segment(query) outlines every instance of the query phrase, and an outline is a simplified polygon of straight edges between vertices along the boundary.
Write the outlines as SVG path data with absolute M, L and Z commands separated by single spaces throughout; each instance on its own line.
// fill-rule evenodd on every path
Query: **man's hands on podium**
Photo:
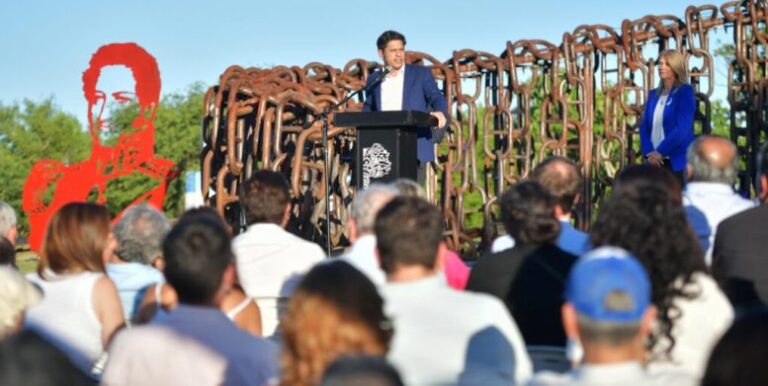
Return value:
M 435 111 L 434 112 L 430 112 L 430 114 L 438 119 L 438 123 L 437 127 L 439 128 L 443 128 L 445 126 L 446 122 L 446 118 L 442 111 Z

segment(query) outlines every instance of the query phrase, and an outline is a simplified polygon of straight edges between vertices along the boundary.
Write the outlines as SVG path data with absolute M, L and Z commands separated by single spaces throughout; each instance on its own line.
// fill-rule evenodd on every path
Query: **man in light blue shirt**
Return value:
M 738 160 L 736 147 L 730 140 L 715 136 L 701 136 L 694 141 L 688 149 L 686 170 L 689 181 L 683 193 L 683 202 L 689 223 L 699 239 L 707 266 L 712 264 L 712 251 L 717 227 L 724 219 L 754 206 L 753 202 L 742 197 L 734 191 L 732 185 L 736 177 L 738 169 Z
M 545 160 L 536 167 L 531 174 L 531 178 L 539 183 L 555 198 L 556 202 L 554 210 L 555 216 L 561 223 L 561 229 L 555 244 L 561 249 L 573 255 L 578 256 L 590 250 L 588 234 L 575 228 L 571 223 L 573 207 L 578 203 L 582 186 L 582 175 L 577 165 L 569 159 L 557 156 L 553 156 Z M 496 252 L 513 247 L 516 243 L 510 235 L 503 235 L 495 240 L 492 247 L 492 252 Z
M 143 297 L 147 287 L 164 281 L 162 273 L 155 266 L 161 265 L 161 242 L 170 229 L 170 224 L 162 213 L 146 204 L 140 204 L 127 209 L 124 215 L 114 228 L 114 233 L 119 245 L 106 267 L 107 273 L 117 287 L 126 321 L 131 321 Z

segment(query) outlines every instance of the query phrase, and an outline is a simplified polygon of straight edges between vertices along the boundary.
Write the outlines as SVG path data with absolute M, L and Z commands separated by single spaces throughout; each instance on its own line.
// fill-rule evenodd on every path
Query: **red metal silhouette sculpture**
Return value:
M 84 201 L 95 196 L 98 203 L 107 204 L 105 190 L 109 181 L 138 173 L 150 178 L 156 185 L 136 198 L 132 204 L 146 202 L 158 208 L 162 207 L 168 184 L 178 173 L 173 170 L 174 162 L 154 156 L 154 120 L 160 96 L 160 76 L 156 60 L 146 50 L 134 43 L 114 43 L 100 47 L 92 57 L 88 68 L 82 75 L 84 96 L 88 103 L 88 123 L 93 145 L 90 157 L 85 161 L 69 165 L 55 160 L 42 160 L 35 163 L 30 172 L 23 189 L 23 209 L 28 215 L 30 226 L 29 242 L 32 249 L 39 252 L 49 218 L 62 206 L 71 201 Z M 109 120 L 109 111 L 105 108 L 111 101 L 120 104 L 138 101 L 138 111 L 129 128 L 120 132 L 115 145 L 110 147 L 102 143 L 100 134 L 104 131 L 116 129 Z M 122 91 L 109 92 L 96 88 L 102 69 L 107 66 L 123 66 L 131 71 L 135 84 L 134 92 Z

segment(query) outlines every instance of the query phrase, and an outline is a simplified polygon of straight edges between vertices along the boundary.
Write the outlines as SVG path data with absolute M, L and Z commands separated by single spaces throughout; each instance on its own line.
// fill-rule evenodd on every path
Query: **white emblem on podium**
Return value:
M 374 143 L 371 147 L 363 148 L 363 189 L 367 189 L 370 184 L 370 180 L 373 178 L 380 178 L 386 176 L 391 172 L 391 167 L 390 152 L 379 143 Z

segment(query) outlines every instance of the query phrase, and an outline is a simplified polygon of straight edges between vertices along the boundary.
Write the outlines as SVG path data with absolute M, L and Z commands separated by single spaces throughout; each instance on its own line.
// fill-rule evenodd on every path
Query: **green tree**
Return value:
M 19 216 L 20 231 L 23 235 L 28 229 L 27 219 L 21 209 L 22 189 L 31 167 L 35 162 L 43 159 L 56 160 L 69 164 L 84 160 L 88 155 L 91 144 L 91 139 L 74 116 L 64 113 L 50 98 L 39 102 L 25 100 L 20 104 L 16 103 L 8 105 L 0 104 L 0 166 L 0 178 L 3 182 L 0 186 L 0 200 L 6 201 L 15 208 Z
M 201 145 L 200 125 L 205 87 L 202 83 L 194 83 L 183 93 L 170 94 L 163 97 L 157 111 L 154 122 L 155 128 L 155 156 L 168 159 L 176 164 L 176 168 L 180 175 L 171 183 L 167 192 L 163 209 L 169 217 L 175 217 L 182 213 L 184 208 L 183 198 L 185 189 L 184 172 L 199 170 L 199 157 Z M 107 188 L 107 198 L 113 211 L 118 212 L 133 201 L 139 194 L 151 188 L 153 181 L 145 176 L 137 174 L 109 182 Z M 128 129 L 137 111 L 136 104 L 124 106 L 112 106 L 110 114 L 114 125 L 119 128 Z M 107 143 L 114 142 L 118 132 L 108 133 L 104 139 Z

